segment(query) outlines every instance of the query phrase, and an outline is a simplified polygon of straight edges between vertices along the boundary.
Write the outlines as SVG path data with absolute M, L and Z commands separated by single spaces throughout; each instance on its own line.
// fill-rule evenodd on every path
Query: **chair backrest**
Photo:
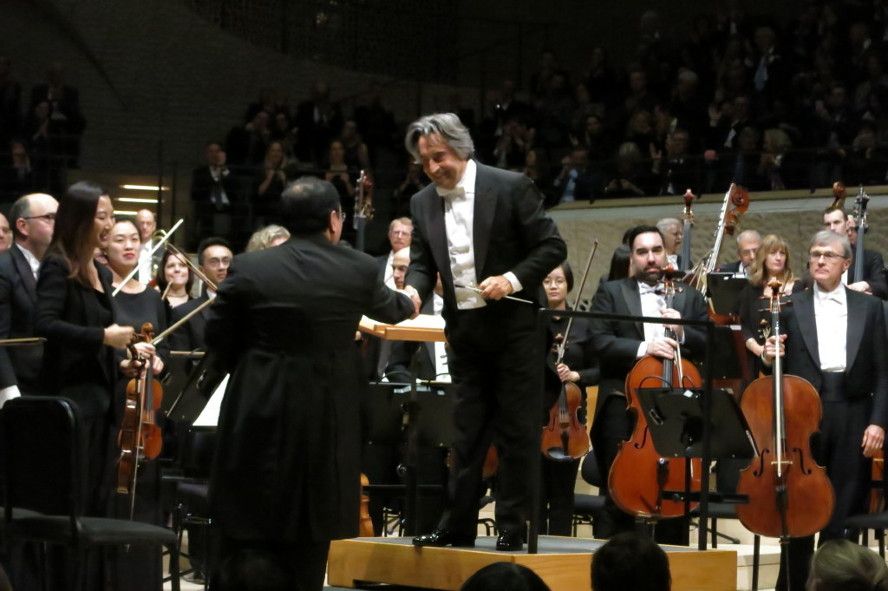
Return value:
M 52 397 L 23 397 L 8 401 L 0 412 L 3 452 L 5 459 L 5 493 L 7 516 L 11 515 L 11 507 L 24 508 L 52 515 L 70 515 L 74 519 L 81 515 L 85 481 L 79 412 L 75 403 L 68 399 Z
M 581 464 L 581 476 L 585 482 L 593 486 L 600 488 L 602 487 L 602 481 L 600 472 L 595 455 L 594 456 L 594 450 L 590 450 L 584 457 Z

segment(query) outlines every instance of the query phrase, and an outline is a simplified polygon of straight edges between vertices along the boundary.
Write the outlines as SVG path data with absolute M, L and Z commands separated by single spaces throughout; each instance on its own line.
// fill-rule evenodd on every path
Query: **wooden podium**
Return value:
M 505 561 L 526 566 L 540 576 L 552 591 L 588 591 L 591 587 L 591 564 L 595 552 L 605 541 L 553 536 L 539 536 L 539 554 L 495 551 L 495 537 L 478 537 L 475 548 L 460 548 L 414 547 L 408 537 L 359 538 L 332 542 L 328 560 L 328 583 L 332 586 L 354 588 L 363 583 L 381 583 L 437 590 L 456 591 L 477 570 L 492 563 Z M 691 547 L 663 546 L 669 561 L 673 591 L 732 591 L 736 590 L 737 562 L 736 552 L 725 550 L 701 551 Z
M 403 341 L 436 342 L 445 342 L 444 329 L 445 324 L 443 318 L 439 316 L 424 314 L 420 314 L 415 318 L 406 320 L 394 325 L 382 323 L 362 315 L 358 328 L 361 332 L 378 337 L 384 340 Z

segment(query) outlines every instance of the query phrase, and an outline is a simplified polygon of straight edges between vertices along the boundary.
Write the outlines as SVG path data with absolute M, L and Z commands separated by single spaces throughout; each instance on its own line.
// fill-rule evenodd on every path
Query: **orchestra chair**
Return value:
M 85 500 L 85 475 L 84 450 L 79 413 L 76 404 L 66 398 L 48 397 L 22 397 L 7 402 L 0 413 L 2 442 L 5 458 L 4 490 L 6 502 L 4 513 L 4 534 L 7 544 L 26 541 L 63 546 L 74 554 L 74 560 L 68 560 L 70 588 L 80 589 L 82 570 L 88 550 L 104 546 L 128 546 L 142 545 L 166 547 L 170 555 L 170 569 L 173 591 L 179 591 L 177 535 L 170 529 L 141 522 L 83 515 Z M 42 568 L 45 580 L 47 565 L 44 551 Z M 37 514 L 18 514 L 19 510 L 33 511 Z
M 606 496 L 599 494 L 575 494 L 572 526 L 573 530 L 572 534 L 576 538 L 579 525 L 588 525 L 593 526 L 595 520 L 605 506 Z M 581 478 L 590 485 L 602 490 L 603 483 L 595 456 L 591 448 L 588 453 L 583 457 L 580 468 Z

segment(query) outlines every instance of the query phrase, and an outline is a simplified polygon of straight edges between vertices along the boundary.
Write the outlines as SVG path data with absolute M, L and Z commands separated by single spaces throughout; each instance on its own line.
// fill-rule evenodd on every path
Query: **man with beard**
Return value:
M 626 409 L 625 379 L 637 361 L 646 355 L 662 359 L 674 359 L 679 345 L 685 358 L 701 358 L 705 349 L 705 331 L 698 327 L 593 319 L 591 324 L 592 346 L 599 356 L 601 374 L 595 419 L 592 430 L 593 445 L 602 475 L 608 474 L 621 442 L 628 438 L 631 425 Z M 697 320 L 707 320 L 707 309 L 702 295 L 688 286 L 675 296 L 671 306 L 667 308 L 660 279 L 667 262 L 663 237 L 657 227 L 643 225 L 633 228 L 628 235 L 630 250 L 630 267 L 635 270 L 634 276 L 602 283 L 592 302 L 591 312 L 609 314 Z M 595 537 L 602 538 L 634 528 L 633 517 L 622 513 L 609 497 Z M 657 525 L 658 538 L 667 538 L 671 541 L 688 543 L 684 519 Z M 676 338 L 665 337 L 665 329 L 671 329 Z

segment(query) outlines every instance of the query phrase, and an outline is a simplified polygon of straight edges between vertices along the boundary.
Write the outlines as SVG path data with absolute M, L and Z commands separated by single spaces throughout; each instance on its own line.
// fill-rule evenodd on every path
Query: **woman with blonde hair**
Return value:
M 770 234 L 764 237 L 749 271 L 748 284 L 741 292 L 739 310 L 742 332 L 746 347 L 753 359 L 754 375 L 761 369 L 761 356 L 764 345 L 764 336 L 761 331 L 762 319 L 770 319 L 767 313 L 771 292 L 770 282 L 775 279 L 781 283 L 780 289 L 781 295 L 790 295 L 797 285 L 801 285 L 791 270 L 789 245 L 786 240 L 775 234 Z

